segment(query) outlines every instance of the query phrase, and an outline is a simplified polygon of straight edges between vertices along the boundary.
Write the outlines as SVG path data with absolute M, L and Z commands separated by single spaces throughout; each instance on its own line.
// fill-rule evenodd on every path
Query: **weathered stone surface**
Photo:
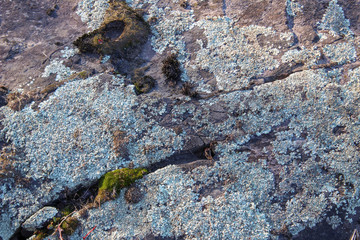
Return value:
M 41 209 L 34 214 L 22 224 L 22 227 L 27 230 L 30 231 L 36 231 L 34 230 L 39 229 L 43 228 L 45 223 L 49 221 L 54 217 L 55 217 L 58 212 L 58 211 L 56 208 L 52 207 L 45 207 Z
M 83 209 L 75 214 L 80 225 L 70 239 L 80 239 L 96 225 L 91 237 L 95 239 L 348 239 L 355 228 L 359 228 L 360 146 L 359 140 L 360 92 L 359 32 L 356 1 L 330 0 L 223 1 L 131 0 L 125 1 L 151 26 L 151 38 L 141 47 L 137 62 L 141 67 L 141 74 L 156 79 L 156 85 L 142 94 L 136 95 L 134 73 L 118 74 L 111 63 L 122 64 L 123 68 L 129 69 L 119 53 L 117 59 L 78 52 L 71 44 L 54 47 L 52 42 L 68 33 L 68 44 L 88 31 L 93 31 L 102 26 L 108 5 L 107 1 L 81 0 L 73 10 L 63 6 L 38 20 L 47 21 L 35 34 L 41 41 L 32 50 L 17 44 L 1 43 L 0 83 L 10 88 L 12 96 L 25 96 L 33 87 L 46 94 L 34 103 L 27 101 L 24 108 L 13 110 L 9 104 L 0 108 L 2 119 L 1 137 L 12 156 L 3 156 L 3 165 L 16 174 L 0 174 L 0 238 L 9 239 L 21 225 L 43 206 L 69 197 L 87 203 L 91 200 L 90 187 L 106 172 L 125 167 L 145 167 L 151 172 L 130 188 L 120 190 L 119 198 L 103 203 L 99 208 Z M 23 19 L 10 26 L 11 10 L 17 1 L 0 4 L 2 36 L 9 30 L 9 37 L 30 39 L 22 26 Z M 176 54 L 182 75 L 172 86 L 161 72 L 163 60 L 171 54 Z M 197 93 L 197 97 L 184 96 L 184 81 Z M 22 87 L 34 73 L 38 78 L 20 94 Z M 51 1 L 33 1 L 36 6 L 52 7 Z M 56 22 L 66 30 L 55 32 L 49 28 Z M 55 51 L 47 61 L 36 55 L 44 49 L 47 56 Z M 35 70 L 25 63 L 31 61 L 39 66 Z M 22 63 L 24 73 L 14 73 Z M 21 6 L 18 11 L 25 14 L 29 10 Z M 81 196 L 70 195 L 82 188 Z M 38 11 L 27 18 L 36 19 Z

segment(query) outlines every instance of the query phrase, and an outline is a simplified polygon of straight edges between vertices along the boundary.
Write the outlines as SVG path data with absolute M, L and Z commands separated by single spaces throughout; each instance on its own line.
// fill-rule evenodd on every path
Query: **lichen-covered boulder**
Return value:
M 41 29 L 48 38 L 53 21 L 64 21 L 66 14 L 77 13 L 83 22 L 79 31 L 67 34 L 68 40 L 65 45 L 48 43 L 50 51 L 32 45 L 21 30 L 17 34 L 24 35 L 27 51 L 14 45 L 10 59 L 1 59 L 0 75 L 10 76 L 16 60 L 22 63 L 30 50 L 43 52 L 44 59 L 33 57 L 37 67 L 24 66 L 24 72 L 33 73 L 37 68 L 39 78 L 32 83 L 28 78 L 21 82 L 29 91 L 13 83 L 10 89 L 12 103 L 0 108 L 1 125 L 0 138 L 2 146 L 0 181 L 0 235 L 1 239 L 23 238 L 21 224 L 45 205 L 75 205 L 77 210 L 61 228 L 68 229 L 69 239 L 81 239 L 89 232 L 94 239 L 270 239 L 348 239 L 358 226 L 360 206 L 360 141 L 360 82 L 358 13 L 360 8 L 355 0 L 262 0 L 188 1 L 130 0 L 124 1 L 79 0 L 72 11 L 60 3 L 55 15 L 49 16 Z M 42 97 L 20 99 L 34 90 Z M 1 40 L 0 48 L 10 52 L 9 42 Z M 5 23 L 9 36 L 16 40 L 9 25 Z M 77 38 L 80 52 L 71 44 Z M 42 20 L 37 12 L 28 17 Z M 10 2 L 0 6 L 14 9 Z M 60 239 L 55 233 L 50 239 Z M 148 169 L 146 176 L 140 169 Z M 136 40 L 131 47 L 129 39 Z M 133 22 L 138 25 L 127 29 Z

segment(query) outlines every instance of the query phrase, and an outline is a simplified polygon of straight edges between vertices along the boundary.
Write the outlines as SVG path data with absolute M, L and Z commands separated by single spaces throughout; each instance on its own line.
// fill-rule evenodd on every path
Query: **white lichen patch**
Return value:
M 50 64 L 46 66 L 42 75 L 40 76 L 43 77 L 48 77 L 52 74 L 56 74 L 56 76 L 55 80 L 58 81 L 62 80 L 68 77 L 74 73 L 76 72 L 72 70 L 68 67 L 67 67 L 63 64 L 64 60 L 61 60 L 57 58 L 52 60 L 51 60 Z
M 109 61 L 111 57 L 110 55 L 106 55 L 102 58 L 101 63 L 103 64 Z
M 316 63 L 320 58 L 321 54 L 319 50 L 315 49 L 308 49 L 304 48 L 300 50 L 296 49 L 290 50 L 284 53 L 281 59 L 283 63 L 287 63 L 291 66 L 296 65 L 294 64 L 301 63 L 305 65 L 303 66 L 309 67 L 315 65 Z
M 99 28 L 102 23 L 104 19 L 105 13 L 109 6 L 108 0 L 83 0 L 78 3 L 78 5 L 76 13 L 80 16 L 82 21 L 87 24 L 90 29 L 93 30 Z
M 204 33 L 208 40 L 208 46 L 205 47 L 201 45 L 196 57 L 196 65 L 200 68 L 208 70 L 215 75 L 217 82 L 218 88 L 222 90 L 229 90 L 243 87 L 248 84 L 248 79 L 265 71 L 273 69 L 278 66 L 278 62 L 272 57 L 269 51 L 273 47 L 261 47 L 258 42 L 256 36 L 260 34 L 267 36 L 275 36 L 276 32 L 270 28 L 255 26 L 251 26 L 240 28 L 234 27 L 231 19 L 225 17 L 214 20 L 199 20 L 196 25 L 205 30 Z
M 152 44 L 153 48 L 156 52 L 161 53 L 168 47 L 174 49 L 178 51 L 184 51 L 184 45 L 182 33 L 188 30 L 193 26 L 194 20 L 192 11 L 187 12 L 173 11 L 169 8 L 160 9 L 153 13 L 158 19 L 158 23 L 151 27 L 153 35 L 152 38 Z
M 286 11 L 289 16 L 295 17 L 297 14 L 302 12 L 303 8 L 303 6 L 294 0 L 287 0 L 286 3 Z
M 353 33 L 350 29 L 350 22 L 347 18 L 346 20 L 343 9 L 339 5 L 337 1 L 338 0 L 331 0 L 325 14 L 324 15 L 320 24 L 319 25 L 319 29 L 326 30 L 330 30 L 330 32 L 334 35 L 342 35 L 351 36 L 354 34 Z
M 342 64 L 349 63 L 355 61 L 357 56 L 355 47 L 354 46 L 351 42 L 341 42 L 343 43 L 325 45 L 323 49 L 326 56 L 330 58 L 332 62 L 339 63 L 337 64 Z
M 30 163 L 28 174 L 37 178 L 47 176 L 48 178 L 61 181 L 71 187 L 76 185 L 73 179 L 67 176 L 74 175 L 81 178 L 96 179 L 108 169 L 117 168 L 124 165 L 123 160 L 116 158 L 112 150 L 112 144 L 111 127 L 117 126 L 131 135 L 134 140 L 141 136 L 140 140 L 135 140 L 129 143 L 130 160 L 137 166 L 146 166 L 154 162 L 159 161 L 170 155 L 175 151 L 181 149 L 182 139 L 171 130 L 158 126 L 156 122 L 146 118 L 141 106 L 146 105 L 147 101 L 142 102 L 138 112 L 130 109 L 138 104 L 132 86 L 108 89 L 108 84 L 104 84 L 104 89 L 100 94 L 96 90 L 96 86 L 102 81 L 97 77 L 71 82 L 60 88 L 51 96 L 49 100 L 40 104 L 40 113 L 34 112 L 29 107 L 15 114 L 9 114 L 11 117 L 4 120 L 6 137 L 20 147 L 24 147 L 27 159 Z M 150 112 L 155 112 L 155 117 L 160 111 L 156 108 L 148 107 Z M 160 109 L 164 107 L 160 105 Z
M 160 54 L 163 53 L 166 48 L 170 48 L 175 50 L 179 52 L 179 55 L 184 56 L 184 43 L 182 33 L 192 28 L 194 21 L 194 17 L 193 10 L 187 11 L 181 11 L 174 9 L 170 7 L 159 7 L 156 5 L 160 0 L 149 0 L 151 1 L 138 0 L 126 1 L 133 8 L 143 8 L 145 3 L 150 6 L 144 18 L 146 20 L 152 18 L 156 18 L 156 23 L 151 25 L 152 36 L 151 39 L 153 49 Z M 174 2 L 178 5 L 178 3 Z
M 68 59 L 78 53 L 79 53 L 79 50 L 77 49 L 66 47 L 64 49 L 60 51 L 62 55 L 61 57 L 64 58 Z
M 353 70 L 349 70 L 348 75 L 350 82 L 349 80 L 348 86 L 349 86 L 348 90 L 356 94 L 356 93 L 360 94 L 360 68 L 357 68 Z
M 337 216 L 332 216 L 327 218 L 326 219 L 327 223 L 330 225 L 331 225 L 332 228 L 335 229 L 342 224 L 341 218 L 340 218 Z

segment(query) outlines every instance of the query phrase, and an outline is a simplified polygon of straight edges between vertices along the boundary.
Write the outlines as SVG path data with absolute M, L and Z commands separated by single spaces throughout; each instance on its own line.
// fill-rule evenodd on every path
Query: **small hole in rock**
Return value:
M 105 37 L 111 40 L 115 40 L 120 37 L 123 31 L 124 31 L 124 27 L 125 25 L 123 21 L 119 21 L 119 20 L 117 21 L 113 21 L 106 25 L 105 29 L 104 30 L 105 34 L 104 35 Z

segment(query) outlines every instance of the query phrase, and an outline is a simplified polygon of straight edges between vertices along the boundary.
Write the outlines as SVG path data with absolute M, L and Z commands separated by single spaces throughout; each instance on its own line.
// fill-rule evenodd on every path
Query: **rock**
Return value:
M 81 239 L 96 226 L 90 234 L 93 239 L 278 239 L 348 239 L 358 226 L 360 206 L 359 186 L 360 130 L 360 76 L 358 15 L 359 5 L 355 0 L 263 0 L 259 1 L 215 0 L 210 1 L 192 0 L 186 1 L 130 0 L 126 1 L 80 0 L 59 6 L 55 15 L 48 16 L 45 11 L 55 4 L 47 0 L 20 1 L 14 0 L 0 5 L 1 19 L 0 42 L 0 84 L 5 84 L 11 91 L 0 90 L 0 96 L 8 103 L 0 102 L 0 139 L 3 143 L 0 160 L 4 167 L 0 175 L 0 239 L 22 238 L 20 226 L 43 206 L 54 205 L 58 210 L 69 204 L 80 210 L 68 225 L 68 239 Z M 124 185 L 114 180 L 126 167 L 128 172 L 146 168 L 148 174 L 136 177 Z M 127 29 L 126 16 L 141 29 Z M 71 44 L 77 39 L 80 50 Z M 46 228 L 41 234 L 52 234 Z
M 58 210 L 56 208 L 52 207 L 43 207 L 24 222 L 22 225 L 23 228 L 29 231 L 35 231 L 36 229 L 40 229 L 44 227 L 45 223 L 49 222 L 54 217 L 58 214 Z

